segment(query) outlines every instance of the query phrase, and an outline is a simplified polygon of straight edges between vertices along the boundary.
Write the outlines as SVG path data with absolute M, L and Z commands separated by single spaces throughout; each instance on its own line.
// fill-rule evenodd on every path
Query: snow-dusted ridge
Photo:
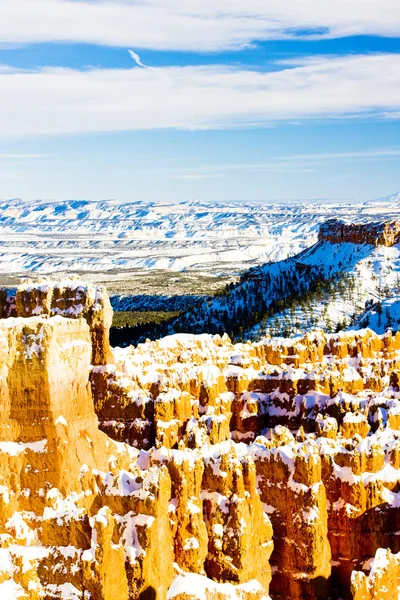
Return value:
M 153 339 L 168 333 L 184 332 L 203 333 L 227 333 L 236 340 L 244 339 L 259 340 L 268 335 L 289 337 L 298 334 L 303 334 L 317 327 L 329 332 L 370 326 L 381 334 L 389 327 L 395 330 L 400 330 L 400 243 L 392 239 L 389 246 L 383 245 L 383 240 L 370 238 L 369 244 L 356 237 L 354 242 L 344 240 L 336 243 L 322 239 L 312 246 L 294 257 L 252 268 L 243 274 L 237 284 L 228 286 L 221 294 L 204 300 L 171 321 L 140 334 L 145 338 L 149 336 Z M 131 342 L 124 335 L 132 335 L 129 330 L 113 341 L 118 343 Z M 351 227 L 350 232 L 358 231 L 357 227 Z
M 400 217 L 400 199 L 398 195 L 372 202 L 358 203 L 318 203 L 286 204 L 185 202 L 181 203 L 143 202 L 122 203 L 116 200 L 92 201 L 81 200 L 53 201 L 47 200 L 30 202 L 19 199 L 0 201 L 0 274 L 23 275 L 29 273 L 46 274 L 66 272 L 100 273 L 140 269 L 181 271 L 189 269 L 199 269 L 212 273 L 236 273 L 255 265 L 281 260 L 294 255 L 314 244 L 317 240 L 319 224 L 334 216 L 346 222 L 364 222 L 394 219 Z

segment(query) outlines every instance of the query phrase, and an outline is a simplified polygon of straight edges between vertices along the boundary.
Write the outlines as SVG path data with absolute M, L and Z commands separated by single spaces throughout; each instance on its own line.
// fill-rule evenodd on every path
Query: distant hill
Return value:
M 384 225 L 373 223 L 369 224 L 345 226 L 335 221 L 321 228 L 318 242 L 308 249 L 291 258 L 253 268 L 242 274 L 238 283 L 228 285 L 220 295 L 207 298 L 171 321 L 147 332 L 151 337 L 178 332 L 203 333 L 228 333 L 234 340 L 247 339 L 258 340 L 267 334 L 289 336 L 303 333 L 312 328 L 319 327 L 327 331 L 335 331 L 348 328 L 359 328 L 367 325 L 379 331 L 383 331 L 385 322 L 395 329 L 400 328 L 400 310 L 395 309 L 390 299 L 400 294 L 400 247 L 395 232 L 398 224 Z M 331 241 L 338 232 L 340 228 L 340 242 Z M 388 232 L 389 238 L 384 237 L 383 231 Z
M 399 195 L 376 201 L 354 204 L 347 202 L 315 202 L 266 204 L 245 202 L 241 203 L 184 202 L 180 203 L 150 202 L 135 202 L 72 200 L 63 201 L 39 200 L 32 202 L 16 199 L 0 201 L 0 274 L 42 274 L 78 272 L 94 278 L 104 273 L 110 280 L 114 273 L 124 273 L 136 270 L 135 288 L 138 280 L 145 278 L 145 273 L 157 271 L 185 272 L 193 269 L 202 274 L 231 276 L 239 274 L 254 266 L 283 260 L 295 255 L 316 243 L 320 224 L 333 217 L 347 222 L 365 223 L 400 218 Z M 161 286 L 157 293 L 165 294 L 169 291 Z M 142 293 L 132 288 L 132 294 Z

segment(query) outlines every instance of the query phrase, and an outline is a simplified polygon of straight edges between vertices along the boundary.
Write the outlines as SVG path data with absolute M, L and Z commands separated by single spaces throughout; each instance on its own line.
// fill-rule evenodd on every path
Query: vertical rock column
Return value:
M 89 325 L 92 345 L 92 357 L 91 361 L 93 365 L 103 365 L 114 361 L 109 342 L 109 332 L 112 322 L 112 309 L 106 289 L 85 284 L 78 279 L 68 279 L 59 282 L 45 279 L 34 283 L 29 281 L 18 287 L 16 297 L 16 316 L 21 317 L 42 316 L 61 316 L 69 318 L 84 318 Z

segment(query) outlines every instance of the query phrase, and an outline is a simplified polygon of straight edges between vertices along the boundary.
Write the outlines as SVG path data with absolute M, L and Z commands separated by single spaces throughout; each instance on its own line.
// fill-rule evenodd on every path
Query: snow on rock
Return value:
M 211 580 L 204 576 L 196 574 L 186 573 L 176 577 L 168 591 L 167 600 L 190 600 L 211 600 L 217 597 L 221 600 L 270 600 L 268 595 L 259 583 L 255 579 L 244 584 L 236 586 L 228 583 L 218 583 Z
M 369 561 L 363 568 L 368 572 L 357 571 L 353 571 L 351 575 L 351 590 L 354 600 L 390 600 L 398 598 L 400 587 L 400 553 L 392 554 L 391 549 L 382 548 L 378 548 L 374 558 Z
M 41 316 L 45 317 L 56 316 L 76 319 L 83 318 L 87 321 L 90 329 L 92 346 L 92 365 L 104 365 L 112 358 L 109 342 L 109 331 L 112 320 L 112 309 L 106 289 L 82 282 L 78 277 L 71 276 L 63 279 L 40 278 L 36 281 L 26 280 L 18 286 L 15 297 L 11 297 L 7 294 L 3 300 L 0 295 L 0 311 L 4 316 L 21 317 Z M 24 337 L 25 343 L 25 353 L 27 358 L 40 357 L 43 349 L 43 333 L 40 329 L 36 334 L 28 331 Z M 82 340 L 74 340 L 62 343 L 62 350 L 67 351 L 71 343 L 79 351 Z
M 91 365 L 91 333 L 84 319 L 44 315 L 0 320 L 0 385 L 4 410 L 0 430 L 0 590 L 12 597 L 98 598 L 128 600 L 154 590 L 160 600 L 201 594 L 210 600 L 221 597 L 260 600 L 269 596 L 293 600 L 326 598 L 333 593 L 333 582 L 340 581 L 345 598 L 360 592 L 368 600 L 393 591 L 388 582 L 397 578 L 397 557 L 391 558 L 387 550 L 396 551 L 400 479 L 400 396 L 398 374 L 400 359 L 400 333 L 378 335 L 369 329 L 328 335 L 320 330 L 290 339 L 268 338 L 256 343 L 232 343 L 228 336 L 181 334 L 115 351 L 112 363 Z M 27 334 L 37 336 L 40 331 L 42 338 L 40 355 L 25 353 Z M 43 293 L 55 288 L 45 285 Z

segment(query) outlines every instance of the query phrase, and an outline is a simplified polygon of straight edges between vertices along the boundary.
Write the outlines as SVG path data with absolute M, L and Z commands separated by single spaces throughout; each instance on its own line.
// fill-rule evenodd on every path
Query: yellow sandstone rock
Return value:
M 124 349 L 110 349 L 107 339 L 112 314 L 106 292 L 74 280 L 25 284 L 18 290 L 15 302 L 0 296 L 0 406 L 0 597 L 54 598 L 80 600 L 208 599 L 275 600 L 326 600 L 337 597 L 371 600 L 396 600 L 399 567 L 400 445 L 399 406 L 400 334 L 378 336 L 369 330 L 328 335 L 318 330 L 293 340 L 267 338 L 258 343 L 232 344 L 227 336 L 178 335 Z

